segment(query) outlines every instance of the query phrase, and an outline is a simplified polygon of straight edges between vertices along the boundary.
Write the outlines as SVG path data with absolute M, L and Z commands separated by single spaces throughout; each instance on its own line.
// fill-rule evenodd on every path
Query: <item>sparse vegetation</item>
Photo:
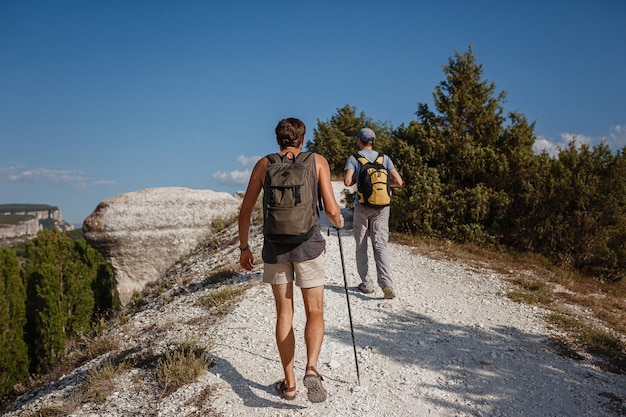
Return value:
M 547 322 L 554 326 L 557 329 L 568 334 L 566 340 L 559 340 L 569 345 L 571 349 L 581 352 L 585 352 L 596 357 L 596 361 L 600 367 L 609 371 L 617 373 L 621 373 L 626 372 L 626 345 L 621 337 L 613 331 L 607 328 L 600 328 L 598 324 L 594 324 L 584 317 L 577 316 L 572 314 L 553 312 L 546 317 Z
M 35 219 L 35 216 L 27 215 L 11 215 L 3 214 L 5 215 L 0 215 L 0 225 L 17 225 L 25 221 Z
M 230 216 L 225 218 L 223 217 L 218 217 L 214 219 L 211 223 L 211 229 L 214 233 L 218 233 L 223 230 L 227 228 L 236 222 L 237 222 L 237 213 L 235 213 Z
M 157 365 L 155 373 L 158 382 L 164 391 L 164 395 L 168 395 L 180 387 L 196 380 L 205 372 L 212 361 L 209 355 L 210 351 L 210 347 L 202 346 L 193 341 L 185 341 L 178 347 L 166 353 L 157 361 Z
M 520 278 L 514 278 L 509 280 L 519 288 L 509 292 L 508 296 L 515 301 L 539 305 L 550 305 L 555 299 L 551 286 L 545 282 L 536 279 Z
M 94 402 L 103 402 L 109 394 L 114 391 L 115 386 L 114 379 L 117 373 L 117 368 L 112 363 L 107 361 L 106 363 L 89 373 L 86 383 L 85 392 L 85 399 Z
M 58 207 L 44 204 L 0 204 L 0 213 L 9 213 L 29 211 L 41 211 L 54 210 L 58 210 Z
M 211 284 L 215 284 L 223 282 L 236 276 L 240 273 L 239 269 L 234 265 L 227 265 L 212 273 L 202 282 L 206 285 Z
M 134 292 L 130 301 L 128 309 L 130 314 L 140 311 L 141 309 L 145 304 L 146 303 L 144 291 L 141 292 Z
M 213 290 L 207 295 L 202 297 L 199 301 L 200 304 L 216 315 L 224 315 L 231 311 L 232 308 L 241 295 L 245 292 L 245 288 L 241 286 L 230 285 L 217 288 Z
M 63 417 L 67 416 L 72 412 L 67 407 L 55 405 L 47 406 L 41 408 L 36 412 L 32 413 L 28 413 L 25 417 Z

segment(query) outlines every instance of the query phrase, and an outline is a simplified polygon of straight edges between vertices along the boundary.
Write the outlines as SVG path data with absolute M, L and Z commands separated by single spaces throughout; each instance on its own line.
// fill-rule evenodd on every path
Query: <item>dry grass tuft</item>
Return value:
M 211 348 L 206 346 L 201 346 L 193 341 L 186 341 L 175 349 L 164 354 L 157 362 L 157 366 L 155 372 L 156 378 L 159 384 L 163 389 L 164 395 L 168 395 L 183 385 L 196 381 L 205 372 L 212 362 L 209 354 Z
M 519 288 L 508 293 L 508 297 L 517 302 L 524 302 L 530 304 L 546 306 L 552 303 L 555 299 L 552 288 L 550 285 L 542 281 L 536 279 L 518 278 L 515 278 L 508 280 Z
M 63 399 L 61 404 L 49 404 L 42 407 L 38 411 L 24 413 L 22 417 L 65 417 L 71 415 L 85 402 L 84 393 L 79 391 L 78 393 Z
M 114 389 L 115 387 L 114 379 L 117 372 L 117 367 L 110 362 L 107 362 L 95 370 L 89 373 L 85 386 L 85 393 L 86 399 L 96 402 L 103 402 Z
M 49 406 L 45 406 L 38 410 L 38 411 L 25 414 L 24 417 L 65 417 L 70 415 L 72 411 L 68 411 L 66 407 L 62 406 L 51 405 Z
M 238 213 L 235 213 L 227 217 L 218 217 L 214 219 L 211 223 L 211 229 L 214 233 L 218 233 L 223 230 L 224 230 L 236 222 L 238 218 Z
M 203 280 L 203 285 L 207 285 L 220 283 L 228 280 L 240 274 L 240 269 L 237 265 L 229 264 L 212 273 Z
M 231 311 L 233 307 L 239 299 L 241 295 L 245 292 L 245 288 L 241 286 L 230 285 L 217 288 L 213 290 L 207 295 L 200 298 L 199 303 L 204 307 L 212 312 L 216 315 L 224 315 Z

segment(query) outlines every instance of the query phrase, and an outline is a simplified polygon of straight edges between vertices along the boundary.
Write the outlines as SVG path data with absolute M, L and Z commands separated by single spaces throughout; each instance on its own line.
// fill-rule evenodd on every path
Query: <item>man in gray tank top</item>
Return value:
M 323 301 L 324 287 L 324 263 L 325 241 L 321 234 L 319 217 L 316 213 L 313 234 L 302 243 L 292 244 L 270 241 L 265 236 L 262 251 L 262 257 L 264 264 L 263 281 L 271 285 L 277 312 L 275 334 L 284 374 L 284 378 L 276 383 L 275 388 L 285 400 L 293 400 L 296 396 L 296 380 L 294 370 L 295 341 L 293 327 L 294 306 L 293 301 L 294 284 L 300 287 L 304 302 L 306 316 L 305 339 L 307 355 L 307 363 L 303 382 L 307 390 L 308 399 L 312 402 L 321 402 L 326 400 L 326 391 L 322 384 L 323 378 L 317 371 L 317 364 L 321 349 L 324 333 Z M 254 253 L 249 244 L 249 235 L 250 223 L 253 210 L 264 184 L 268 158 L 261 158 L 253 169 L 241 207 L 238 221 L 240 245 L 240 265 L 247 270 L 252 270 L 254 266 Z M 325 208 L 326 215 L 335 227 L 342 228 L 345 223 L 335 198 L 331 182 L 328 162 L 322 155 L 314 154 L 312 160 L 311 179 L 314 185 L 312 204 L 316 204 L 318 189 Z M 306 129 L 303 122 L 294 118 L 280 120 L 275 130 L 276 138 L 281 154 L 295 157 L 302 151 Z

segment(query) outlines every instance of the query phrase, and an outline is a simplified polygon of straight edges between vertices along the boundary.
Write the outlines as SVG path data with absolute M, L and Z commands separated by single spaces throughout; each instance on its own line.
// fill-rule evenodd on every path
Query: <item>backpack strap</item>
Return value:
M 270 163 L 276 163 L 282 160 L 282 155 L 278 153 L 274 153 L 266 155 L 266 157 Z
M 313 152 L 307 151 L 302 151 L 304 152 L 300 152 L 296 158 L 297 160 L 298 158 L 300 162 L 303 162 L 307 160 L 310 156 L 314 154 Z
M 284 154 L 278 153 L 274 153 L 266 155 L 266 158 L 272 163 L 282 162 L 286 162 L 285 160 L 293 162 L 299 161 L 297 162 L 304 162 L 314 153 L 309 151 L 301 152 L 296 156 L 293 152 L 290 151 Z M 287 157 L 291 153 L 292 158 Z
M 317 206 L 318 214 L 319 216 L 319 212 L 324 211 L 324 209 L 320 190 L 319 183 L 318 181 L 317 194 L 318 198 L 318 202 Z M 303 155 L 301 161 L 302 162 L 306 161 L 308 158 L 315 155 L 315 153 L 310 151 L 304 151 L 299 154 L 298 153 L 298 158 L 302 155 Z M 313 165 L 315 165 L 315 161 L 313 159 Z M 317 173 L 315 173 L 315 177 L 317 178 Z
M 384 154 L 380 153 L 378 153 L 377 157 L 372 161 L 371 161 L 364 156 L 359 152 L 358 152 L 353 155 L 357 161 L 361 164 L 361 168 L 366 164 L 371 162 L 375 162 L 379 163 L 383 166 Z
M 366 158 L 359 153 L 354 153 L 353 156 L 361 166 L 361 167 L 366 163 L 368 162 Z M 360 172 L 360 169 L 359 170 Z M 358 175 L 358 172 L 357 173 Z
M 376 162 L 382 163 L 382 159 L 379 159 L 384 157 L 384 154 L 380 153 L 378 153 L 377 157 L 372 161 L 371 161 L 359 152 L 358 152 L 353 155 L 357 161 L 359 161 L 362 165 L 369 162 Z

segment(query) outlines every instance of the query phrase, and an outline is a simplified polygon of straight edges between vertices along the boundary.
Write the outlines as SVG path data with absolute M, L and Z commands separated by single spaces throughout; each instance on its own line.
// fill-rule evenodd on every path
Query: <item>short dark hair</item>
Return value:
M 276 137 L 281 150 L 287 147 L 299 147 L 303 142 L 306 131 L 305 124 L 300 120 L 296 118 L 286 118 L 281 120 L 280 120 L 275 129 Z

